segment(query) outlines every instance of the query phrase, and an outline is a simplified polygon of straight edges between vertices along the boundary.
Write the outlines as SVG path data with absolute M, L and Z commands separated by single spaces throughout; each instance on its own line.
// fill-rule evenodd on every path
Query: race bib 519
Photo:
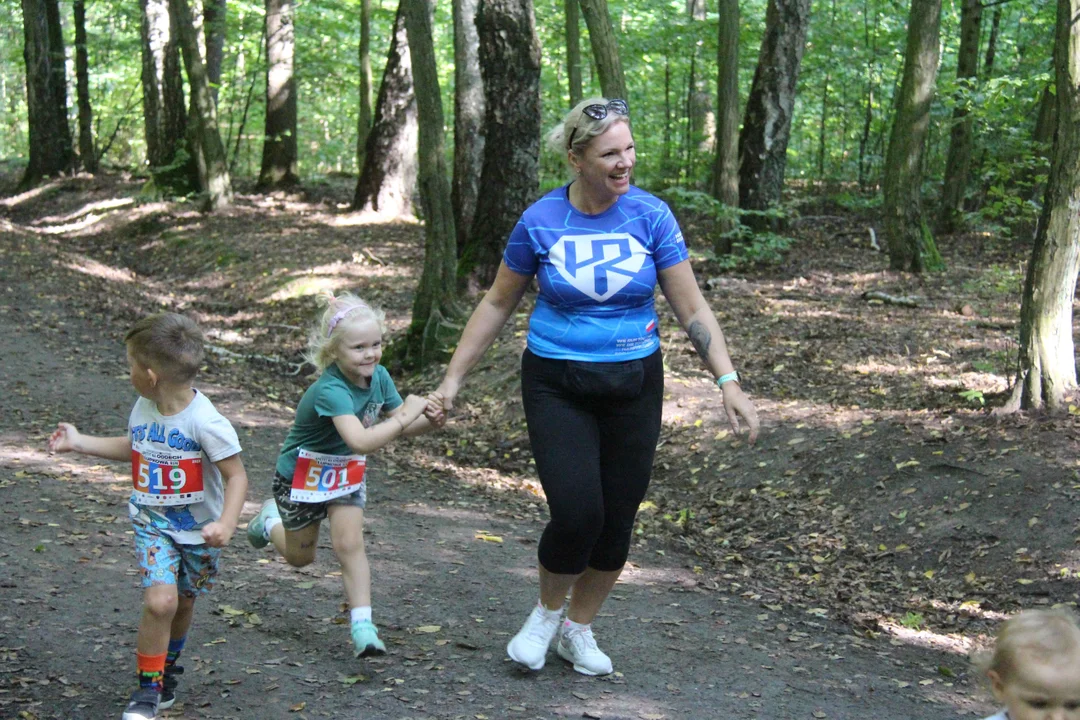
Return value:
M 317 453 L 301 449 L 298 458 L 292 480 L 290 499 L 294 502 L 316 503 L 325 502 L 355 492 L 363 485 L 366 465 L 366 457 L 362 455 L 341 456 Z
M 181 457 L 174 454 L 153 451 L 141 453 L 133 448 L 132 455 L 132 478 L 137 504 L 164 506 L 181 505 L 199 503 L 204 500 L 204 491 L 201 454 L 194 457 Z

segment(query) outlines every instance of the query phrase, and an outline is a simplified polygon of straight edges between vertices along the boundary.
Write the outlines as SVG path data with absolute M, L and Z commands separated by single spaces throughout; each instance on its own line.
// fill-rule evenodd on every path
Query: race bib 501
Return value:
M 366 465 L 366 457 L 362 455 L 342 456 L 316 453 L 301 448 L 292 479 L 290 498 L 293 502 L 318 503 L 328 501 L 357 491 L 363 484 Z

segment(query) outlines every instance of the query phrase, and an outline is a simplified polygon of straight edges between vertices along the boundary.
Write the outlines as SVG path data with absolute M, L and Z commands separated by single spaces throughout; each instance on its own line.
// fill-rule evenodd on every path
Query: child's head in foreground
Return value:
M 197 324 L 186 316 L 175 313 L 159 313 L 142 318 L 130 329 L 125 338 L 133 385 L 143 394 L 145 384 L 152 388 L 161 383 L 177 385 L 188 385 L 193 380 L 201 364 L 204 353 L 204 336 Z
M 990 679 L 995 697 L 1007 710 L 1009 720 L 1080 720 L 1080 627 L 1074 614 L 1063 609 L 1026 610 L 1005 622 L 997 635 L 994 649 L 980 663 Z
M 324 295 L 321 300 L 325 307 L 309 336 L 307 358 L 318 370 L 322 371 L 336 363 L 344 376 L 354 384 L 363 387 L 367 386 L 382 355 L 382 337 L 386 330 L 385 313 L 380 309 L 374 307 L 352 293 L 346 292 L 339 295 Z

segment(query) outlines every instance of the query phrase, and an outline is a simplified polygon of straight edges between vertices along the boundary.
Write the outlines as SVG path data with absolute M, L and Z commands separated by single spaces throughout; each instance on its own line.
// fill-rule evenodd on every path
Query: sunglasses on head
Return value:
M 582 109 L 582 114 L 598 121 L 606 118 L 610 110 L 619 115 L 628 116 L 628 105 L 626 101 L 622 99 L 613 99 L 604 104 L 592 104 L 587 106 Z M 573 140 L 578 128 L 576 124 L 568 140 L 568 148 L 572 148 Z

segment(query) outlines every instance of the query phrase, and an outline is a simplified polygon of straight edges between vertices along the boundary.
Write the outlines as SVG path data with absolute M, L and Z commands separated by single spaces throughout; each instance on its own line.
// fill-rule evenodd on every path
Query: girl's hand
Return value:
M 401 423 L 406 427 L 423 414 L 427 407 L 428 402 L 424 397 L 411 394 L 406 398 L 404 403 L 399 411 Z
M 207 545 L 216 548 L 224 547 L 229 543 L 235 531 L 235 527 L 231 527 L 221 521 L 216 521 L 208 524 L 202 528 L 201 534 Z
M 67 423 L 58 423 L 57 429 L 53 432 L 48 441 L 48 448 L 50 453 L 77 451 L 79 446 L 80 434 L 74 425 Z
M 756 442 L 760 425 L 756 409 L 751 401 L 736 382 L 729 382 L 724 385 L 722 389 L 724 407 L 733 431 L 738 435 L 740 431 L 739 416 L 747 423 L 749 431 L 748 441 L 751 446 Z
M 444 426 L 447 420 L 447 414 L 444 408 L 444 397 L 437 391 L 430 393 L 427 397 L 427 404 L 423 413 L 431 425 L 436 428 L 440 428 Z

